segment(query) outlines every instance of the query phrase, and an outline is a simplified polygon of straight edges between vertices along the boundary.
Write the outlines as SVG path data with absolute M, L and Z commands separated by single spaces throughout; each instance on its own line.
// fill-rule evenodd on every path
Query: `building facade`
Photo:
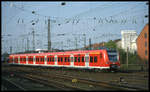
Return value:
M 137 34 L 135 30 L 122 30 L 121 33 L 122 37 L 121 41 L 121 45 L 122 49 L 124 49 L 126 52 L 128 47 L 128 51 L 132 53 L 135 53 L 137 49 L 136 42 Z
M 149 26 L 147 23 L 145 26 L 138 37 L 136 41 L 137 45 L 137 52 L 140 58 L 145 60 L 149 60 Z

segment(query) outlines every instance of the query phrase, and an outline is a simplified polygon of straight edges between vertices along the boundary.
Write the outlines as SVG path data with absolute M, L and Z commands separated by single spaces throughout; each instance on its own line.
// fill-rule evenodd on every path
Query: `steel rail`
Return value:
M 26 89 L 22 87 L 11 81 L 3 77 L 2 76 L 2 81 L 3 81 L 2 85 L 5 85 L 3 86 L 9 90 L 15 90 L 26 91 Z
M 86 83 L 99 86 L 104 86 L 108 88 L 112 88 L 126 90 L 145 90 L 145 89 L 137 87 L 127 85 L 117 84 L 109 83 L 100 81 L 85 79 L 79 78 L 75 78 L 78 79 L 79 82 Z M 58 74 L 60 75 L 56 74 L 55 75 L 51 76 L 53 75 L 49 75 L 46 77 L 51 77 L 63 79 L 68 80 L 76 79 L 74 78 L 76 77 L 63 75 Z M 37 72 L 29 71 L 22 69 L 20 70 L 27 73 L 32 73 L 33 75 L 33 73 L 37 74 Z M 42 76 L 44 75 L 39 75 Z

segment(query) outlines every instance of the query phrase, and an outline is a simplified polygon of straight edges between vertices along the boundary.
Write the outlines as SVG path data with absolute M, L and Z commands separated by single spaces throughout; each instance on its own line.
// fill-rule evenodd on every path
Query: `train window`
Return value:
M 48 63 L 49 59 L 47 56 L 47 61 Z
M 94 57 L 90 56 L 90 62 L 93 62 L 93 58 Z
M 50 61 L 48 56 L 48 63 Z
M 65 57 L 65 62 L 67 62 L 67 57 Z
M 82 62 L 84 62 L 84 57 L 82 57 Z
M 58 63 L 60 61 L 60 57 L 58 57 Z
M 41 57 L 41 61 L 42 63 L 42 59 Z
M 80 57 L 78 57 L 78 62 L 80 62 Z
M 75 57 L 75 62 L 77 62 L 77 57 Z
M 70 58 L 68 56 L 68 62 L 70 62 Z
M 54 62 L 54 57 L 52 57 L 52 61 Z
M 63 58 L 61 56 L 61 62 L 63 62 Z
M 94 62 L 97 62 L 97 56 L 94 56 Z
M 44 58 L 42 57 L 43 62 L 44 62 Z
M 48 57 L 49 60 L 48 61 L 50 62 L 50 57 Z

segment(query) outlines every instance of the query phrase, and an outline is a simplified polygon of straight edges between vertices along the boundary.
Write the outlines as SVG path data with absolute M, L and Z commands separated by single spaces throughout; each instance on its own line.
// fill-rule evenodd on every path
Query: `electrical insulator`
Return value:
M 67 3 L 63 2 L 61 4 L 62 6 L 66 4 Z

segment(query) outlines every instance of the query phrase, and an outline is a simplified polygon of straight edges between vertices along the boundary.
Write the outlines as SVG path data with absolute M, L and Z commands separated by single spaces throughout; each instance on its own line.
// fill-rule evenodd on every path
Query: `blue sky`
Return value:
M 24 51 L 27 47 L 27 36 L 30 41 L 29 42 L 30 50 L 32 50 L 32 30 L 34 29 L 36 34 L 35 39 L 35 44 L 36 49 L 47 49 L 47 21 L 50 16 L 51 22 L 51 34 L 52 48 L 63 49 L 75 49 L 75 39 L 77 39 L 78 47 L 84 47 L 84 38 L 83 34 L 87 35 L 86 36 L 86 45 L 89 45 L 88 39 L 91 38 L 92 40 L 92 44 L 110 40 L 118 39 L 121 38 L 120 30 L 136 30 L 138 35 L 146 24 L 148 23 L 148 18 L 143 17 L 148 14 L 148 5 L 146 5 L 146 1 L 140 2 L 132 1 L 134 2 L 77 2 L 66 2 L 66 5 L 62 6 L 60 2 L 6 2 L 2 2 L 2 52 L 8 52 L 11 45 L 13 48 L 13 52 L 17 52 Z M 38 22 L 33 26 L 31 21 Z M 33 15 L 32 11 L 36 12 Z M 9 34 L 10 36 L 6 36 Z

